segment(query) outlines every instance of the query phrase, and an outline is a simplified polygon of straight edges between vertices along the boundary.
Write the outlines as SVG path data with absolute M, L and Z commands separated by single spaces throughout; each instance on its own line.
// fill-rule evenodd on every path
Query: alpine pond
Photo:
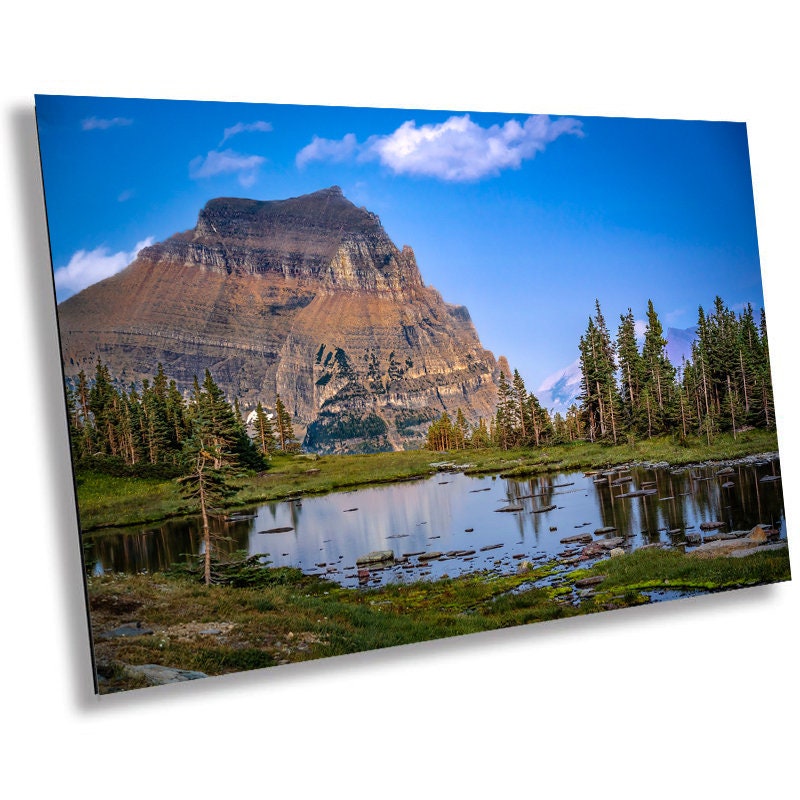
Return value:
M 524 562 L 539 563 L 556 559 L 566 566 L 592 561 L 618 546 L 627 551 L 646 546 L 679 547 L 690 551 L 711 538 L 763 525 L 773 538 L 787 538 L 778 458 L 748 459 L 732 465 L 715 464 L 681 468 L 631 466 L 593 473 L 554 473 L 523 480 L 493 476 L 471 477 L 440 464 L 436 473 L 425 479 L 320 496 L 296 497 L 214 518 L 215 544 L 221 554 L 245 551 L 274 566 L 293 566 L 348 586 L 431 579 L 482 570 L 512 573 Z M 203 552 L 198 519 L 187 519 L 84 536 L 86 566 L 92 573 L 158 571 Z

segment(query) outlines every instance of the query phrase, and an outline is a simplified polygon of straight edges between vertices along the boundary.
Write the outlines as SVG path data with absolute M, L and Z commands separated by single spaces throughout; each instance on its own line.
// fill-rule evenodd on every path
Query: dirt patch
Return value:
M 217 622 L 195 622 L 183 623 L 171 626 L 164 630 L 165 635 L 177 641 L 193 641 L 199 638 L 207 638 L 212 639 L 219 637 L 221 641 L 224 641 L 227 635 L 233 631 L 236 626 L 234 623 L 223 621 Z

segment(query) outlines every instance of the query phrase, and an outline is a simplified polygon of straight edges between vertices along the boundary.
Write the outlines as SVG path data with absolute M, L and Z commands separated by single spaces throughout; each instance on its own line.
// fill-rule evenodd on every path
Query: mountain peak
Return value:
M 399 448 L 424 443 L 425 427 L 445 410 L 454 415 L 459 407 L 471 423 L 491 415 L 496 397 L 496 364 L 493 355 L 483 348 L 466 309 L 445 303 L 439 293 L 423 284 L 412 247 L 396 248 L 376 215 L 347 201 L 337 185 L 305 195 L 276 201 L 225 197 L 209 200 L 200 212 L 195 228 L 144 249 L 127 269 L 84 290 L 59 305 L 63 360 L 68 376 L 91 370 L 98 357 L 127 382 L 149 378 L 160 362 L 182 391 L 192 388 L 194 376 L 208 369 L 228 397 L 237 397 L 245 411 L 260 402 L 269 407 L 278 393 L 290 409 L 297 432 L 305 431 L 305 447 L 322 452 Z

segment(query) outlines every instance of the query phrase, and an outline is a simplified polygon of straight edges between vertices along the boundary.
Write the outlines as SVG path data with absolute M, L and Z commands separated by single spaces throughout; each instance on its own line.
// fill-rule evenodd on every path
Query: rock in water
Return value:
M 358 565 L 371 564 L 395 560 L 394 559 L 393 551 L 389 550 L 383 550 L 379 551 L 373 551 L 356 559 L 356 564 Z
M 351 203 L 336 186 L 306 195 L 272 202 L 233 198 L 211 199 L 200 212 L 194 228 L 141 250 L 130 267 L 81 291 L 58 305 L 62 355 L 67 377 L 93 373 L 98 356 L 128 382 L 153 377 L 160 361 L 181 391 L 192 389 L 193 378 L 208 368 L 227 397 L 238 399 L 245 417 L 260 401 L 271 411 L 277 391 L 292 412 L 295 431 L 306 449 L 324 453 L 400 449 L 422 443 L 428 424 L 445 410 L 454 418 L 458 406 L 472 424 L 494 412 L 500 370 L 493 355 L 482 346 L 466 308 L 445 303 L 436 290 L 424 284 L 411 247 L 396 248 L 376 215 Z

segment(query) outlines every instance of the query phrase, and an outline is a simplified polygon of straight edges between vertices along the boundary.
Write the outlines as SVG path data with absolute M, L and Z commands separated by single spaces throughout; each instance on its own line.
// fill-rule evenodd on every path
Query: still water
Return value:
M 781 538 L 787 538 L 778 460 L 732 466 L 722 475 L 720 465 L 673 470 L 641 467 L 601 474 L 555 473 L 524 480 L 503 479 L 498 476 L 469 477 L 457 472 L 440 472 L 427 479 L 264 504 L 244 512 L 251 517 L 237 521 L 213 520 L 214 532 L 219 552 L 246 551 L 275 566 L 293 566 L 347 586 L 427 579 L 485 569 L 506 573 L 514 571 L 522 559 L 534 562 L 579 557 L 584 543 L 562 543 L 562 539 L 588 533 L 593 541 L 622 536 L 625 551 L 656 543 L 693 549 L 692 534 L 707 536 L 716 531 L 701 532 L 701 522 L 726 522 L 725 531 L 748 530 L 758 523 L 779 529 Z M 202 537 L 197 518 L 84 536 L 86 565 L 90 573 L 157 571 L 202 552 Z M 368 577 L 355 560 L 373 551 L 391 551 L 396 562 L 377 568 L 370 564 Z M 605 533 L 594 533 L 601 528 L 615 528 Z

